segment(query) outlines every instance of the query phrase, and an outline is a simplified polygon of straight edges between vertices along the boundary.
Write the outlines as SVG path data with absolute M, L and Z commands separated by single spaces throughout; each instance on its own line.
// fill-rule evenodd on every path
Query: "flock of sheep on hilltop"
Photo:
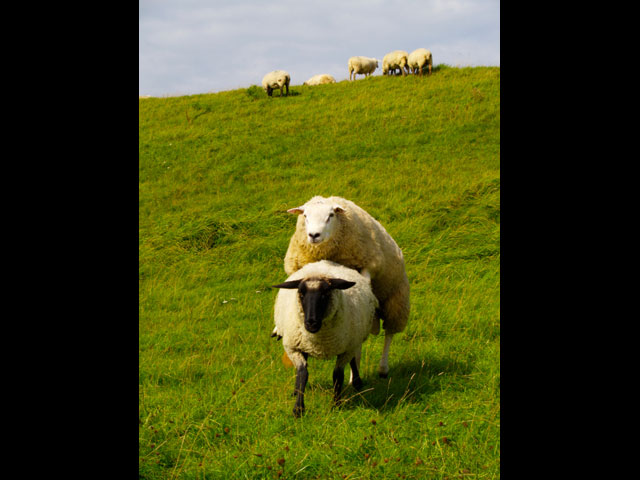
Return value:
M 423 68 L 428 67 L 429 76 L 432 70 L 432 54 L 428 49 L 418 48 L 410 54 L 402 50 L 396 50 L 385 55 L 382 62 L 382 75 L 402 74 L 404 76 L 409 73 L 423 75 Z M 369 77 L 379 66 L 379 59 L 361 56 L 354 56 L 348 60 L 349 80 L 355 80 L 358 73 Z M 268 96 L 272 96 L 272 91 L 279 88 L 282 97 L 284 87 L 288 96 L 291 77 L 288 72 L 281 70 L 275 70 L 265 75 L 262 80 L 262 85 Z M 311 86 L 337 82 L 330 74 L 320 74 L 312 77 L 302 84 Z
M 405 330 L 410 312 L 409 284 L 402 252 L 394 240 L 379 222 L 363 209 L 351 201 L 336 196 L 325 198 L 317 195 L 303 205 L 286 211 L 298 215 L 297 224 L 284 259 L 284 269 L 289 276 L 285 282 L 274 286 L 279 289 L 274 306 L 274 329 L 271 336 L 282 340 L 286 358 L 296 368 L 294 416 L 298 417 L 304 413 L 304 393 L 308 378 L 307 362 L 308 356 L 326 359 L 336 357 L 336 364 L 333 372 L 334 402 L 339 404 L 344 378 L 344 368 L 348 363 L 352 369 L 350 383 L 358 390 L 363 386 L 359 371 L 362 344 L 370 333 L 377 335 L 380 331 L 380 318 L 385 332 L 385 342 L 377 373 L 383 378 L 389 373 L 388 354 L 393 335 Z

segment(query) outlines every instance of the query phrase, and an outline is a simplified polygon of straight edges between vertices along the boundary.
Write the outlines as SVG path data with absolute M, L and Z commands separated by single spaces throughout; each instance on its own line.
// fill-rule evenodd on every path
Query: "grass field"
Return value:
M 146 479 L 289 478 L 469 478 L 496 479 L 500 474 L 500 67 L 454 68 L 439 64 L 431 77 L 375 77 L 313 87 L 292 85 L 290 96 L 269 98 L 259 87 L 203 95 L 139 99 L 139 476 Z M 340 409 L 331 409 L 333 361 L 310 360 L 305 414 L 300 420 L 292 418 L 294 371 L 282 365 L 282 345 L 269 337 L 273 324 L 274 285 L 286 279 L 282 262 L 297 219 L 285 211 L 317 195 L 339 195 L 354 201 L 378 219 L 403 250 L 411 288 L 411 313 L 407 330 L 395 337 L 390 354 L 390 376 L 381 380 L 376 372 L 384 337 L 371 335 L 364 346 L 361 367 L 365 387 L 359 394 L 349 387 L 343 392 L 348 401 Z

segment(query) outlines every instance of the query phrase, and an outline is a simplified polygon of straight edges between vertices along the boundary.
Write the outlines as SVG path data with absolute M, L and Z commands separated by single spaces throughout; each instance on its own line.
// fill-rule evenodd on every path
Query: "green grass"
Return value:
M 293 85 L 290 97 L 270 98 L 257 86 L 213 94 L 139 100 L 139 471 L 144 479 L 291 478 L 500 478 L 500 67 L 453 68 L 439 64 L 431 77 L 375 77 L 312 87 Z M 274 284 L 284 281 L 283 259 L 297 218 L 285 211 L 317 195 L 339 195 L 356 202 L 379 220 L 402 248 L 411 285 L 411 313 L 407 330 L 395 337 L 390 354 L 390 377 L 382 380 L 376 374 L 384 337 L 371 335 L 364 346 L 361 366 L 365 389 L 358 395 L 350 386 L 343 392 L 348 401 L 341 409 L 331 409 L 333 361 L 310 360 L 305 417 L 296 420 L 292 416 L 294 371 L 281 365 L 282 345 L 269 337 L 273 324 Z

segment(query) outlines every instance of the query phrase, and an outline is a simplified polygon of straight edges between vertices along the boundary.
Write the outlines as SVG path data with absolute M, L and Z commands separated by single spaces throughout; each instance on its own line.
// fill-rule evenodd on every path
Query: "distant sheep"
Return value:
M 356 56 L 350 58 L 348 62 L 349 76 L 350 82 L 353 74 L 353 80 L 355 80 L 357 74 L 364 74 L 366 77 L 372 74 L 376 69 L 379 63 L 377 59 L 361 56 Z
M 325 359 L 337 357 L 333 373 L 334 393 L 334 403 L 339 402 L 344 379 L 344 368 L 347 363 L 351 365 L 352 384 L 358 391 L 363 386 L 359 373 L 359 366 L 362 344 L 369 335 L 378 302 L 371 289 L 370 278 L 361 275 L 356 271 L 330 261 L 309 263 L 289 277 L 287 281 L 273 287 L 281 289 L 277 294 L 274 310 L 274 318 L 277 330 L 282 337 L 284 350 L 296 369 L 295 393 L 297 397 L 293 413 L 298 418 L 304 411 L 304 392 L 308 378 L 307 361 L 308 356 Z
M 383 62 L 382 71 L 383 75 L 387 75 L 391 71 L 395 71 L 396 68 L 400 68 L 404 77 L 406 74 L 405 70 L 409 71 L 408 70 L 408 53 L 405 51 L 397 50 L 386 54 L 383 58 Z
M 394 240 L 380 223 L 362 208 L 350 201 L 340 197 L 332 197 L 326 198 L 317 195 L 300 207 L 289 209 L 288 212 L 299 215 L 295 232 L 291 238 L 284 260 L 284 270 L 289 276 L 309 263 L 325 259 L 330 260 L 359 271 L 364 275 L 370 275 L 373 291 L 381 306 L 377 313 L 382 320 L 385 333 L 385 343 L 378 370 L 380 376 L 386 377 L 389 371 L 388 358 L 390 344 L 394 334 L 405 330 L 410 310 L 409 293 L 409 284 L 402 252 Z M 379 334 L 380 322 L 376 319 L 372 325 L 372 333 Z M 281 335 L 275 328 L 273 335 Z
M 286 94 L 288 97 L 290 80 L 290 75 L 285 71 L 281 70 L 277 70 L 269 73 L 264 76 L 262 80 L 262 85 L 266 92 L 268 96 L 272 96 L 273 89 L 280 88 L 280 97 L 283 93 L 283 87 L 286 87 Z
M 419 73 L 421 77 L 423 73 L 423 68 L 428 64 L 428 73 L 430 76 L 432 69 L 432 55 L 430 51 L 424 48 L 420 48 L 413 51 L 408 57 L 408 68 L 415 74 Z
M 302 84 L 305 85 L 312 86 L 319 85 L 323 84 L 336 83 L 336 81 L 334 77 L 328 74 L 319 74 L 312 77 Z

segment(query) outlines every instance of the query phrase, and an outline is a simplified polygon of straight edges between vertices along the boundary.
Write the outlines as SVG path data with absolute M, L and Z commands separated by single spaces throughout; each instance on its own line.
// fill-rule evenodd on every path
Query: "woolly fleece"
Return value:
M 306 352 L 312 357 L 324 359 L 341 356 L 345 365 L 359 352 L 370 331 L 378 303 L 372 292 L 369 280 L 356 271 L 330 261 L 322 261 L 308 264 L 290 276 L 287 281 L 308 278 L 338 278 L 354 282 L 355 285 L 345 290 L 331 290 L 331 300 L 319 331 L 312 334 L 304 328 L 304 314 L 297 289 L 279 289 L 274 308 L 274 317 L 277 330 L 282 336 L 282 340 L 285 351 L 295 366 L 306 363 L 301 353 Z
M 413 71 L 422 74 L 422 70 L 424 66 L 429 65 L 429 73 L 431 73 L 432 63 L 432 55 L 430 51 L 424 48 L 420 48 L 415 50 L 409 54 L 408 59 L 408 67 Z
M 405 51 L 397 50 L 386 54 L 383 58 L 383 63 L 382 72 L 384 76 L 391 70 L 395 70 L 396 68 L 400 68 L 404 77 L 406 74 L 405 69 L 407 68 L 408 58 L 408 53 Z
M 328 74 L 319 74 L 312 77 L 305 82 L 304 81 L 304 85 L 313 86 L 319 85 L 323 84 L 336 83 L 336 81 L 334 77 Z
M 317 195 L 303 205 L 312 209 L 314 204 L 321 203 L 338 204 L 346 210 L 336 214 L 337 223 L 335 232 L 326 240 L 316 245 L 307 242 L 307 235 L 303 215 L 298 216 L 296 230 L 291 239 L 284 261 L 285 272 L 290 275 L 309 263 L 325 259 L 361 271 L 365 268 L 370 275 L 373 292 L 380 304 L 379 314 L 383 321 L 383 328 L 387 334 L 399 333 L 405 329 L 408 320 L 410 309 L 409 295 L 410 289 L 402 252 L 394 240 L 379 222 L 363 209 L 351 201 L 335 196 L 325 198 Z

